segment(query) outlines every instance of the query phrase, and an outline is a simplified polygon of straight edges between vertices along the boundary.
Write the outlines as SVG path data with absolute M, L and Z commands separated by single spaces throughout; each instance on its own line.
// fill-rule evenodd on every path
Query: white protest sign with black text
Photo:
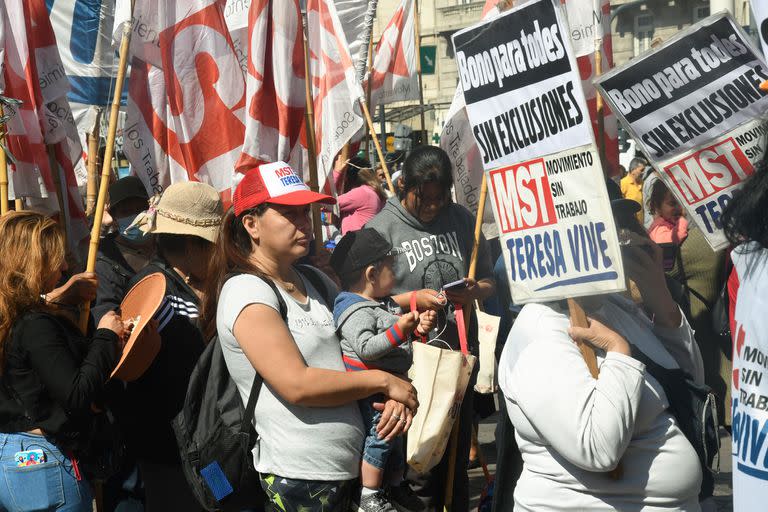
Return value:
M 499 232 L 513 300 L 517 304 L 621 291 L 625 288 L 623 269 L 613 218 L 577 68 L 563 17 L 552 0 L 540 0 L 527 3 L 484 23 L 458 32 L 453 38 L 467 113 L 486 170 L 490 197 Z
M 758 0 L 754 0 L 751 2 L 751 6 L 754 16 L 754 20 L 758 30 L 759 37 L 764 54 L 764 55 L 768 55 L 768 2 L 761 2 Z
M 688 215 L 702 230 L 713 249 L 718 250 L 728 245 L 719 219 L 723 209 L 734 192 L 753 171 L 753 165 L 762 154 L 760 139 L 765 130 L 760 124 L 768 109 L 768 97 L 758 86 L 768 78 L 768 68 L 757 50 L 728 14 L 719 14 L 706 19 L 682 32 L 654 51 L 637 58 L 597 80 L 596 84 L 621 121 L 652 161 L 667 185 L 686 209 Z

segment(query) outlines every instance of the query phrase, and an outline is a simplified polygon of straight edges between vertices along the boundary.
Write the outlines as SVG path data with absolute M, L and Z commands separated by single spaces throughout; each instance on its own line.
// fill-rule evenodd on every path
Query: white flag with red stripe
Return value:
M 602 74 L 613 68 L 612 41 L 610 23 L 610 0 L 563 0 L 572 36 L 571 40 L 577 59 L 577 63 L 597 145 L 603 144 L 605 162 L 610 176 L 618 173 L 619 158 L 618 145 L 618 121 L 607 103 L 603 102 L 603 134 L 598 131 L 597 100 L 597 92 L 592 82 L 597 76 L 595 64 L 596 47 L 600 48 L 602 59 Z M 579 34 L 578 40 L 573 34 Z M 599 10 L 595 8 L 599 4 Z
M 74 169 L 81 164 L 82 149 L 66 95 L 69 90 L 69 83 L 64 70 L 44 0 L 6 0 L 0 12 L 0 21 L 3 25 L 1 94 L 23 101 L 7 123 L 7 147 L 12 157 L 9 162 L 9 176 L 14 197 L 26 197 L 32 205 L 48 212 L 60 211 L 55 182 L 61 182 L 64 193 L 60 218 L 67 232 L 71 250 L 77 251 L 77 245 L 89 235 L 82 202 Z M 49 159 L 47 146 L 51 146 L 53 159 Z
M 371 82 L 371 104 L 375 106 L 400 101 L 419 99 L 418 80 L 416 61 L 415 21 L 415 5 L 414 0 L 402 0 L 390 21 L 382 33 L 381 38 L 376 48 L 371 73 L 368 78 Z
M 133 29 L 131 42 L 132 68 L 129 84 L 129 97 L 124 134 L 124 150 L 136 174 L 151 193 L 158 193 L 174 182 L 191 180 L 207 183 L 227 195 L 232 185 L 233 170 L 240 154 L 245 132 L 243 117 L 245 102 L 245 85 L 243 75 L 223 15 L 224 0 L 197 0 L 184 2 L 145 0 L 136 0 L 133 18 L 141 24 L 142 30 Z M 122 18 L 116 15 L 116 23 Z
M 300 137 L 305 128 L 305 108 L 306 104 L 305 69 L 301 15 L 298 0 L 253 0 L 249 10 L 247 76 L 246 127 L 245 140 L 237 167 L 238 172 L 243 172 L 261 163 L 279 161 L 288 162 L 297 172 L 303 169 L 303 153 Z
M 343 147 L 365 124 L 359 109 L 359 99 L 363 97 L 363 91 L 355 75 L 355 71 L 343 31 L 334 4 L 331 0 L 308 0 L 307 5 L 308 27 L 308 40 L 314 104 L 315 135 L 320 186 L 323 190 L 326 184 L 332 185 L 332 166 L 334 157 Z

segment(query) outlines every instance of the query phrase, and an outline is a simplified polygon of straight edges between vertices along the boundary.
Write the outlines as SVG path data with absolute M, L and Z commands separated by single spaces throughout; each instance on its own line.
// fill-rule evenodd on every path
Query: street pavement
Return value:
M 715 498 L 718 508 L 718 512 L 732 512 L 732 487 L 731 480 L 732 476 L 731 469 L 732 465 L 731 452 L 731 439 L 725 430 L 721 430 L 720 471 L 716 477 Z M 491 475 L 495 474 L 496 468 L 496 448 L 494 432 L 498 415 L 497 413 L 479 423 L 478 440 L 487 463 L 488 469 Z M 469 471 L 470 485 L 470 508 L 472 512 L 476 511 L 486 479 L 481 468 L 475 468 Z

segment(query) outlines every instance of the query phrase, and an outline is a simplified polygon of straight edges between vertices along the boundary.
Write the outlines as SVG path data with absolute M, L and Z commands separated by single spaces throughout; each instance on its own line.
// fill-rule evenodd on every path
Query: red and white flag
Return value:
M 414 18 L 415 20 L 415 7 L 414 0 L 402 0 L 390 21 L 383 32 L 375 51 L 373 67 L 369 76 L 371 83 L 371 105 L 376 106 L 399 101 L 419 99 Z
M 25 197 L 31 206 L 47 212 L 57 212 L 67 233 L 71 251 L 77 254 L 78 244 L 89 236 L 75 171 L 76 167 L 81 165 L 82 150 L 66 94 L 69 90 L 69 82 L 65 74 L 44 0 L 6 0 L 0 8 L 2 61 L 0 65 L 0 93 L 23 102 L 14 112 L 5 112 L 12 116 L 7 125 L 7 147 L 12 157 L 9 162 L 11 198 Z M 60 181 L 65 193 L 62 202 L 64 212 L 60 211 L 55 182 Z M 52 158 L 49 159 L 47 146 L 51 148 Z
M 332 166 L 334 157 L 343 147 L 365 124 L 359 109 L 359 101 L 364 93 L 356 78 L 354 66 L 334 3 L 330 0 L 307 0 L 308 40 L 314 104 L 315 136 L 320 186 L 323 190 L 326 182 L 332 185 Z
M 260 163 L 280 160 L 285 161 L 302 174 L 304 180 L 309 181 L 306 151 L 307 139 L 305 116 L 306 110 L 305 67 L 302 20 L 298 0 L 253 0 L 249 14 L 249 35 L 245 140 L 237 168 L 240 173 Z M 312 89 L 319 186 L 332 192 L 332 159 L 363 125 L 363 119 L 356 106 L 363 92 L 355 77 L 352 61 L 334 4 L 331 0 L 309 0 L 307 4 L 309 61 Z
M 572 36 L 571 40 L 577 59 L 577 63 L 597 145 L 603 144 L 605 161 L 603 165 L 607 166 L 609 175 L 618 174 L 619 157 L 618 144 L 618 121 L 607 103 L 603 102 L 603 133 L 598 132 L 597 92 L 592 82 L 597 76 L 595 64 L 596 48 L 600 48 L 602 59 L 602 74 L 613 68 L 612 41 L 610 23 L 610 0 L 562 0 L 565 4 L 565 9 Z
M 124 150 L 136 174 L 151 193 L 159 193 L 174 182 L 191 180 L 210 184 L 227 198 L 232 184 L 233 169 L 240 155 L 245 132 L 243 117 L 245 102 L 245 85 L 243 75 L 223 16 L 224 0 L 197 0 L 184 2 L 147 0 L 137 0 L 134 9 L 134 26 L 131 43 L 132 69 L 129 82 L 129 97 L 124 132 Z M 116 15 L 116 24 L 122 20 Z
M 248 29 L 248 73 L 246 78 L 247 96 L 245 121 L 246 129 L 242 153 L 236 167 L 240 173 L 264 162 L 285 161 L 298 171 L 303 169 L 303 153 L 299 138 L 305 129 L 305 108 L 306 104 L 305 69 L 301 15 L 298 0 L 253 0 L 250 7 Z

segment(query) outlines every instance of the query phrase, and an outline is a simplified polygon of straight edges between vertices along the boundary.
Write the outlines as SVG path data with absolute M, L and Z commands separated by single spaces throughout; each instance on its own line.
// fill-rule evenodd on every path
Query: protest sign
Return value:
M 489 191 L 510 282 L 510 290 L 515 303 L 538 302 L 624 290 L 625 283 L 617 236 L 575 59 L 560 11 L 551 0 L 539 0 L 522 5 L 486 22 L 458 32 L 453 38 L 467 113 L 487 175 Z
M 665 182 L 686 209 L 688 215 L 702 230 L 713 249 L 720 249 L 728 245 L 719 220 L 722 209 L 745 178 L 753 172 L 753 164 L 762 153 L 758 139 L 765 131 L 760 122 L 768 108 L 767 96 L 758 86 L 768 78 L 768 68 L 746 35 L 727 13 L 712 16 L 682 32 L 654 51 L 639 57 L 605 75 L 595 83 L 628 130 L 651 160 Z
M 768 54 L 768 5 L 764 2 L 756 2 L 754 1 L 750 3 L 754 16 L 755 25 L 757 26 L 760 40 L 764 55 Z

